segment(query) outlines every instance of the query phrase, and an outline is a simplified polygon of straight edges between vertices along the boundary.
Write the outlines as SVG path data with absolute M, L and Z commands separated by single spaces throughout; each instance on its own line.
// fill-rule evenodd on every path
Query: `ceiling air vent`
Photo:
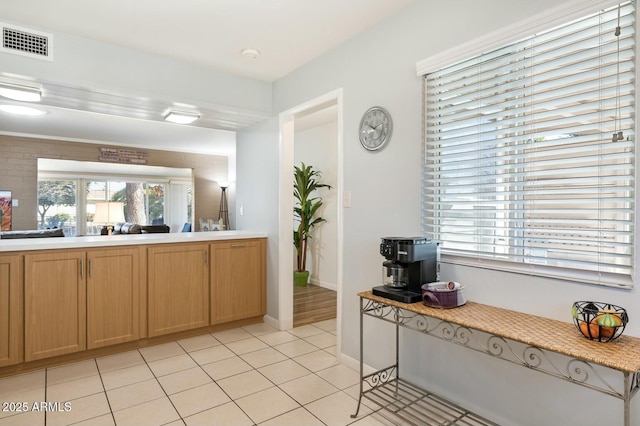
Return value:
M 0 52 L 17 54 L 34 58 L 45 59 L 52 60 L 52 35 L 38 31 L 27 29 L 12 25 L 0 23 L 0 28 L 2 32 L 2 45 Z

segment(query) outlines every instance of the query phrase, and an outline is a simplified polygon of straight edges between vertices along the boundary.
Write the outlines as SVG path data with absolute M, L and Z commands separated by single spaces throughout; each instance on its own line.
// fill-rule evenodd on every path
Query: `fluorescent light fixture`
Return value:
M 15 105 L 0 105 L 0 111 L 3 112 L 16 115 L 29 116 L 37 116 L 44 115 L 46 112 L 42 110 L 35 108 L 25 106 Z
M 167 121 L 174 123 L 181 124 L 189 124 L 200 118 L 200 115 L 196 113 L 181 112 L 177 112 L 171 111 L 163 118 Z
M 41 99 L 41 93 L 40 89 L 36 88 L 22 86 L 10 85 L 0 85 L 0 96 L 20 101 L 35 102 L 39 102 Z

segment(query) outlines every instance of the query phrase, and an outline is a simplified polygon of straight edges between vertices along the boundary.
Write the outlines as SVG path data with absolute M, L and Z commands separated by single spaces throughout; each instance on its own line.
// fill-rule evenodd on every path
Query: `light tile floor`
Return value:
M 8 377 L 0 379 L 0 425 L 119 425 L 149 425 L 294 426 L 339 425 L 375 426 L 389 423 L 364 404 L 357 419 L 349 417 L 356 409 L 359 388 L 357 371 L 336 363 L 336 321 L 329 320 L 281 332 L 263 323 L 148 347 L 132 351 Z

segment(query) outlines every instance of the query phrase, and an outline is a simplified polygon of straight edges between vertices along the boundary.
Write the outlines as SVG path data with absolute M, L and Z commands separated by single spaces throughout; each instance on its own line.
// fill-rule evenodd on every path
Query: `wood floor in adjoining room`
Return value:
M 298 327 L 304 325 L 326 320 L 336 318 L 337 304 L 337 296 L 336 291 L 331 290 L 312 284 L 305 286 L 294 286 L 294 327 Z

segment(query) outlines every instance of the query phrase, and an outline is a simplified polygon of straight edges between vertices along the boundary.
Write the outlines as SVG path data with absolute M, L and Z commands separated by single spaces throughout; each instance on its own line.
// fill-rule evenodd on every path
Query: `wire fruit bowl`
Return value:
M 629 319 L 626 310 L 622 307 L 607 303 L 587 301 L 579 301 L 573 303 L 572 310 L 572 315 L 574 323 L 582 335 L 591 340 L 595 340 L 601 342 L 609 342 L 618 338 L 623 332 Z

